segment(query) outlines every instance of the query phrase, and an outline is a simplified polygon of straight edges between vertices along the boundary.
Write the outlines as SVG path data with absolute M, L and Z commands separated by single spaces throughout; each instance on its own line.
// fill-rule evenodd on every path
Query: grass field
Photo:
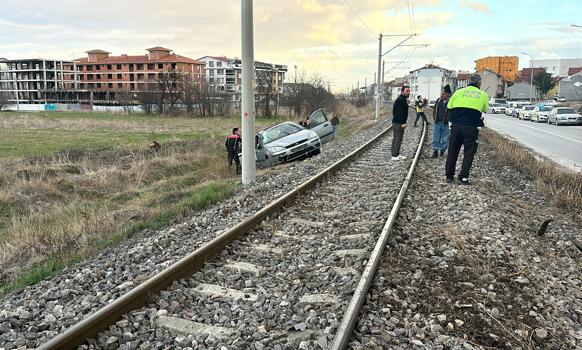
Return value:
M 137 115 L 130 116 L 100 113 L 0 113 L 0 249 L 0 295 L 8 293 L 52 275 L 68 265 L 92 255 L 144 229 L 158 229 L 190 215 L 195 211 L 230 196 L 240 185 L 233 169 L 229 169 L 225 161 L 224 138 L 234 126 L 240 126 L 240 117 L 220 118 L 178 118 Z M 349 109 L 350 118 L 344 118 L 340 130 L 340 138 L 347 137 L 353 132 L 371 126 L 361 120 L 369 118 L 359 110 Z M 257 119 L 257 128 L 275 124 L 289 117 Z M 159 152 L 150 151 L 147 147 L 154 139 L 163 145 Z

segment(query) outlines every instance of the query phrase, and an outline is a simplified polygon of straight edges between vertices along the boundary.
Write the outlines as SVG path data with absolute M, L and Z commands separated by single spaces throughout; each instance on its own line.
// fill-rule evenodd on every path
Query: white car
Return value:
M 574 108 L 566 107 L 556 107 L 549 113 L 548 120 L 549 124 L 561 125 L 566 124 L 573 125 L 582 124 L 582 116 L 576 112 Z
M 499 113 L 505 113 L 505 105 L 494 103 L 492 104 L 490 104 L 488 109 L 488 113 L 496 114 Z
M 531 118 L 531 112 L 534 110 L 535 106 L 531 105 L 525 105 L 519 110 L 518 114 L 518 118 L 522 120 L 530 120 Z
M 549 113 L 553 110 L 553 108 L 549 106 L 541 105 L 543 106 L 536 106 L 530 115 L 530 120 L 533 122 L 547 122 Z

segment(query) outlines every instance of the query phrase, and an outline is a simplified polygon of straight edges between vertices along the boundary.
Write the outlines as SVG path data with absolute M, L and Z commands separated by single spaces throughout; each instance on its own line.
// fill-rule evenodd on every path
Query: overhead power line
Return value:
M 377 36 L 370 28 L 365 22 L 354 9 L 351 5 L 348 0 L 344 0 L 345 3 L 351 11 L 357 18 L 371 35 L 372 37 L 376 39 Z

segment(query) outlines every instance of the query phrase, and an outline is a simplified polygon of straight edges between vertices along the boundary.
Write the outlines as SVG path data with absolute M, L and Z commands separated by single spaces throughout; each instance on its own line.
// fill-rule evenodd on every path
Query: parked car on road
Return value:
M 308 126 L 303 126 L 293 122 L 284 122 L 265 129 L 259 132 L 256 136 L 255 149 L 256 147 L 256 162 L 258 167 L 267 167 L 319 154 L 321 150 L 321 145 L 334 139 L 335 135 L 331 124 L 322 110 L 318 109 L 310 115 Z
M 554 99 L 555 101 L 560 102 L 565 102 L 566 100 L 565 98 L 560 96 L 556 96 Z
M 530 115 L 530 120 L 533 122 L 547 122 L 549 113 L 553 110 L 553 108 L 549 106 L 541 105 L 543 106 L 536 106 Z
M 525 105 L 519 110 L 518 114 L 518 118 L 522 120 L 530 120 L 531 118 L 531 112 L 534 110 L 535 106 L 531 105 Z
M 576 112 L 574 108 L 566 107 L 556 107 L 549 113 L 548 120 L 549 124 L 561 125 L 566 124 L 571 125 L 582 124 L 582 116 Z
M 494 104 L 489 104 L 488 109 L 488 113 L 496 114 L 499 113 L 504 113 L 506 108 L 505 105 L 501 104 L 493 103 Z

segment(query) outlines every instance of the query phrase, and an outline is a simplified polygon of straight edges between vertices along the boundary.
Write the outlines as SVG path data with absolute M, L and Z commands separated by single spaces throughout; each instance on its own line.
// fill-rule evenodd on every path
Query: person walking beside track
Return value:
M 421 95 L 418 95 L 416 100 L 415 101 L 415 107 L 417 115 L 414 123 L 414 127 L 417 127 L 418 120 L 422 117 L 423 121 L 425 122 L 427 126 L 430 125 L 424 112 L 424 107 L 427 105 L 426 100 L 423 99 Z
M 477 151 L 479 129 L 484 126 L 482 113 L 486 113 L 488 108 L 488 94 L 480 89 L 481 83 L 481 76 L 475 73 L 469 76 L 469 83 L 467 87 L 457 90 L 450 99 L 447 105 L 449 112 L 449 117 L 451 128 L 451 132 L 445 170 L 447 183 L 453 183 L 457 159 L 462 145 L 464 148 L 464 153 L 462 165 L 458 178 L 461 184 L 468 185 L 469 172 L 473 162 L 474 157 Z
M 393 136 L 391 148 L 391 152 L 392 160 L 397 160 L 406 159 L 406 157 L 400 154 L 400 150 L 404 132 L 407 124 L 408 112 L 409 107 L 407 99 L 410 94 L 410 87 L 406 85 L 401 88 L 401 93 L 394 103 L 392 112 L 393 116 L 392 120 Z
M 335 114 L 334 112 L 333 117 L 331 120 L 331 122 L 333 129 L 334 134 L 338 133 L 337 132 L 337 129 L 339 125 L 340 121 L 338 116 L 336 112 Z
M 432 153 L 431 158 L 435 158 L 438 156 L 443 156 L 448 146 L 450 130 L 448 124 L 449 113 L 448 111 L 447 104 L 451 95 L 451 88 L 447 83 L 444 87 L 440 97 L 436 101 L 433 110 L 433 116 L 434 126 L 433 130 Z

